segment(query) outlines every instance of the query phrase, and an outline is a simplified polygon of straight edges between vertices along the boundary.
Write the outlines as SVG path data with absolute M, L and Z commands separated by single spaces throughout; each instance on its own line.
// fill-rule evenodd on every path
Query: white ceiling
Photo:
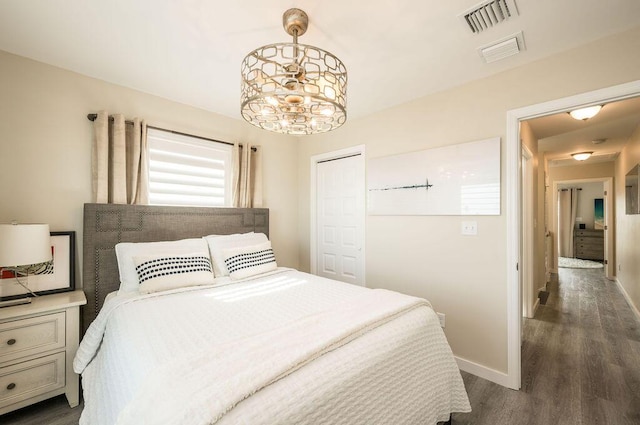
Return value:
M 626 100 L 605 104 L 599 113 L 594 117 L 585 121 L 574 120 L 567 112 L 560 113 L 527 121 L 538 140 L 538 150 L 544 152 L 551 166 L 577 165 L 576 161 L 571 157 L 571 153 L 588 151 L 593 153 L 592 157 L 582 163 L 584 164 L 613 161 L 632 134 L 640 125 L 640 97 Z M 593 144 L 594 140 L 602 142 Z
M 348 68 L 348 117 L 353 119 L 439 91 L 500 72 L 640 25 L 640 0 L 515 0 L 519 13 L 508 20 L 479 34 L 473 34 L 458 15 L 481 2 L 477 0 L 433 1 L 417 0 L 365 2 L 361 1 L 259 0 L 228 1 L 174 0 L 0 0 L 0 49 L 113 83 L 239 119 L 240 63 L 247 53 L 261 45 L 292 40 L 282 29 L 282 13 L 290 7 L 301 7 L 310 17 L 309 30 L 298 41 L 326 49 L 339 57 Z M 580 151 L 594 151 L 594 156 L 586 162 L 612 161 L 640 121 L 640 100 L 630 100 L 605 106 L 600 114 L 587 122 L 575 121 L 564 113 L 529 121 L 533 130 L 552 165 L 574 165 L 570 153 Z M 519 54 L 491 64 L 483 63 L 477 48 L 519 32 L 523 32 L 526 49 Z M 606 143 L 594 145 L 591 140 L 606 138 Z
M 282 13 L 290 7 L 301 7 L 310 17 L 310 29 L 298 41 L 326 49 L 339 57 L 348 68 L 348 114 L 351 119 L 524 64 L 640 25 L 640 0 L 516 0 L 520 15 L 479 34 L 472 34 L 458 15 L 480 2 L 475 0 L 436 1 L 414 0 L 397 1 L 283 0 L 204 1 L 200 0 L 0 0 L 0 49 L 93 77 L 239 119 L 240 62 L 247 53 L 261 45 L 291 40 L 281 27 Z M 515 56 L 490 64 L 484 64 L 477 52 L 478 47 L 523 30 L 526 50 Z

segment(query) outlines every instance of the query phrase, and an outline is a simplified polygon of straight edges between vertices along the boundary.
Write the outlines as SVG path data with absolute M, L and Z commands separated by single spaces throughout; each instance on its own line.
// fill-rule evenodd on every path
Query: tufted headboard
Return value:
M 105 204 L 84 204 L 83 264 L 83 289 L 88 300 L 82 314 L 84 332 L 100 310 L 107 294 L 119 289 L 119 276 L 114 246 L 120 242 L 149 242 L 175 240 L 205 236 L 211 234 L 225 234 L 259 232 L 269 235 L 269 210 L 265 208 L 213 208 Z

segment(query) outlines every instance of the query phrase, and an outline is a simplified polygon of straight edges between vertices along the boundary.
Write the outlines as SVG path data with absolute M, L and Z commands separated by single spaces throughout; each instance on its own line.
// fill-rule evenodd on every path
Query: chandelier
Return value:
M 304 11 L 294 8 L 286 11 L 283 16 L 283 26 L 286 32 L 293 37 L 293 42 L 272 44 L 260 47 L 249 53 L 244 59 L 241 66 L 242 87 L 241 98 L 241 114 L 246 121 L 253 125 L 272 132 L 295 135 L 303 135 L 321 133 L 334 130 L 346 122 L 346 102 L 347 72 L 343 63 L 335 55 L 316 47 L 298 43 L 298 37 L 306 32 L 308 25 L 308 16 Z

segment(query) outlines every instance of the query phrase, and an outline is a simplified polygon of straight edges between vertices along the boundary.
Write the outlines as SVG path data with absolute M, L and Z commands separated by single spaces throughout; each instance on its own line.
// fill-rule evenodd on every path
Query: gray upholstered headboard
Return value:
M 107 294 L 118 289 L 119 285 L 118 270 L 114 247 L 118 242 L 148 242 L 174 240 L 205 236 L 211 234 L 227 234 L 253 232 L 261 232 L 269 235 L 269 210 L 265 208 L 217 208 L 183 207 L 101 204 L 84 204 L 83 264 L 83 289 L 87 297 L 87 304 L 83 309 L 83 333 L 100 310 Z

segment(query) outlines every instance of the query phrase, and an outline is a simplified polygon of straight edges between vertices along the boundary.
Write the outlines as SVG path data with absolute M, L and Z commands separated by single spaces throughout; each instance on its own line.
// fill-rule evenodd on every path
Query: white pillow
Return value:
M 203 285 L 211 285 L 214 281 L 213 269 L 208 254 L 196 253 L 198 254 L 183 255 L 137 256 L 133 257 L 139 281 L 139 293 L 149 293 L 163 291 L 183 287 Z
M 225 264 L 229 272 L 230 277 L 235 280 L 257 275 L 270 271 L 275 270 L 277 266 L 274 254 L 270 242 L 266 242 L 258 245 L 227 249 L 223 249 L 223 255 L 225 259 Z
M 130 242 L 118 243 L 115 248 L 119 271 L 120 279 L 119 293 L 138 291 L 139 283 L 137 273 L 135 269 L 134 257 L 149 256 L 172 255 L 188 255 L 199 254 L 209 257 L 207 243 L 201 238 L 193 238 L 175 241 L 151 242 L 132 243 Z
M 268 242 L 267 236 L 263 233 L 258 233 L 250 232 L 250 233 L 216 236 L 212 235 L 204 237 L 204 239 L 208 245 L 214 269 L 215 278 L 226 276 L 230 276 L 224 261 L 225 261 L 222 251 L 226 249 L 239 248 L 257 245 Z

